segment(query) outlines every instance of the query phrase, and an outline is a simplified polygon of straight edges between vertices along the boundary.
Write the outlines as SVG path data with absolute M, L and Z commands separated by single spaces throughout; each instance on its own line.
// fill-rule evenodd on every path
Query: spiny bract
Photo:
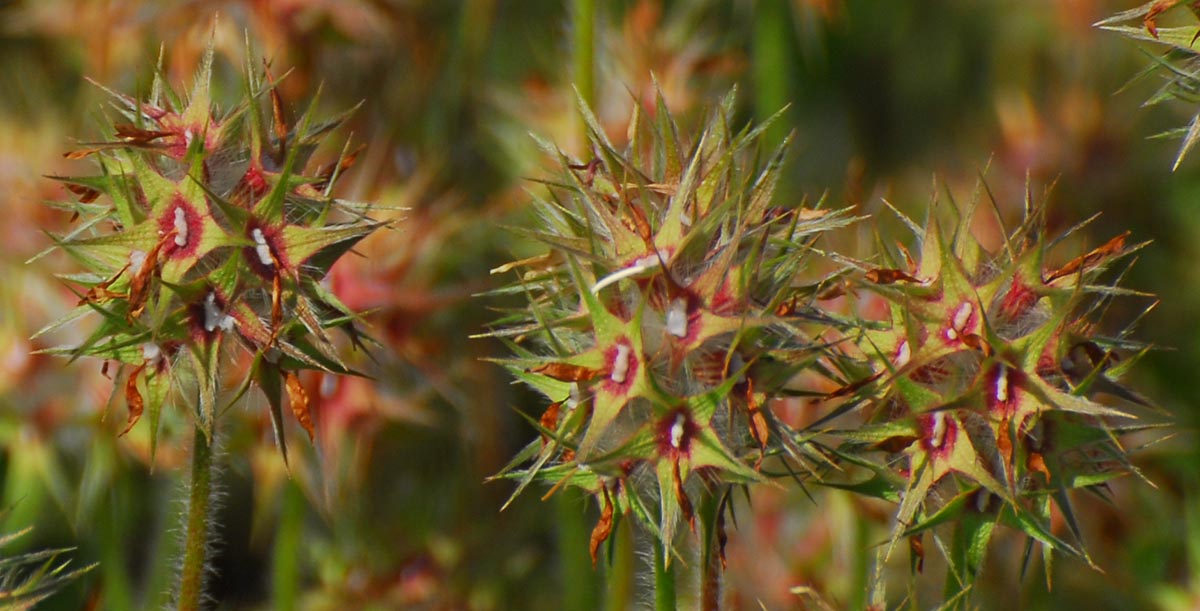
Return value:
M 284 384 L 294 413 L 311 438 L 313 425 L 297 370 L 311 369 L 340 374 L 352 373 L 339 357 L 326 329 L 342 326 L 357 344 L 353 314 L 320 283 L 336 260 L 380 224 L 366 217 L 367 206 L 332 198 L 331 186 L 354 159 L 345 149 L 337 163 L 307 173 L 308 160 L 324 136 L 343 122 L 347 114 L 321 124 L 312 122 L 312 105 L 295 126 L 288 127 L 283 106 L 269 73 L 245 66 L 245 100 L 228 112 L 220 113 L 209 92 L 214 52 L 210 44 L 189 97 L 183 100 L 156 76 L 149 99 L 141 100 L 110 91 L 118 118 L 105 140 L 66 155 L 71 158 L 92 158 L 100 172 L 95 176 L 59 177 L 79 200 L 61 203 L 80 223 L 66 235 L 53 236 L 56 245 L 86 270 L 65 279 L 82 288 L 77 309 L 42 333 L 94 313 L 101 321 L 84 343 L 52 350 L 72 357 L 89 356 L 119 363 L 126 372 L 124 390 L 129 410 L 127 432 L 146 410 L 149 414 L 153 454 L 162 406 L 172 395 L 192 405 L 197 425 L 209 433 L 219 412 L 219 392 L 231 345 L 241 345 L 253 361 L 238 374 L 243 375 L 235 400 L 255 382 L 266 392 L 281 453 L 286 457 L 281 415 Z M 270 114 L 262 107 L 269 96 Z

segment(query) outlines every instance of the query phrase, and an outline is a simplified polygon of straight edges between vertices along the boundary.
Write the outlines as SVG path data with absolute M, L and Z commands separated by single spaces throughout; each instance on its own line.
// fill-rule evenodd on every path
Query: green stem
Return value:
M 577 489 L 565 489 L 555 495 L 556 522 L 564 592 L 564 611 L 587 611 L 595 609 L 599 586 L 596 572 L 592 566 L 587 546 L 590 534 L 590 527 L 585 512 L 580 509 L 588 502 L 588 498 Z
M 284 484 L 281 509 L 274 550 L 272 578 L 273 592 L 272 608 L 278 611 L 291 611 L 296 608 L 299 586 L 301 540 L 305 506 L 304 497 L 297 485 L 292 480 Z
M 590 107 L 595 108 L 595 23 L 596 11 L 595 0 L 572 0 L 570 6 L 573 38 L 572 43 L 574 84 L 584 102 Z M 581 115 L 577 120 L 581 147 L 587 140 L 586 135 L 587 129 Z
M 792 61 L 788 35 L 791 22 L 791 14 L 787 0 L 760 0 L 755 3 L 752 48 L 755 113 L 761 121 L 773 115 L 790 102 L 790 82 L 789 75 Z M 772 150 L 782 143 L 789 131 L 788 121 L 782 119 L 768 127 L 763 140 L 767 150 Z
M 178 611 L 197 611 L 201 608 L 206 570 L 210 520 L 213 452 L 210 440 L 201 427 L 196 425 L 194 435 L 191 474 L 187 515 L 183 565 L 180 580 L 178 606 Z M 212 432 L 215 441 L 216 426 Z
M 636 558 L 633 548 L 633 521 L 629 519 L 619 519 L 612 540 L 612 560 L 607 576 L 608 596 L 606 610 L 611 611 L 622 611 L 629 607 L 635 576 L 635 564 Z
M 653 554 L 654 558 L 655 604 L 655 611 L 676 611 L 676 601 L 675 578 L 671 568 L 666 563 L 666 555 L 670 553 L 659 538 L 655 537 Z

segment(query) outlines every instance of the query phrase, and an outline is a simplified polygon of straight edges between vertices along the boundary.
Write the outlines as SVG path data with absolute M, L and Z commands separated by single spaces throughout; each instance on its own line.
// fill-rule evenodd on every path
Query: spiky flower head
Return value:
M 1044 209 L 1028 204 L 1023 221 L 994 253 L 983 248 L 971 232 L 974 202 L 961 212 L 952 206 L 932 209 L 923 227 L 902 216 L 921 245 L 914 259 L 902 246 L 879 267 L 865 269 L 861 288 L 886 305 L 885 319 L 864 331 L 861 346 L 871 366 L 857 400 L 867 422 L 839 433 L 847 442 L 838 453 L 873 473 L 869 481 L 848 486 L 899 503 L 892 539 L 881 555 L 884 560 L 901 537 L 919 538 L 937 525 L 955 524 L 954 541 L 949 549 L 948 595 L 963 591 L 975 579 L 995 524 L 1004 524 L 1028 535 L 1043 546 L 1047 561 L 1053 549 L 1087 558 L 1067 492 L 1098 486 L 1119 475 L 1135 471 L 1119 438 L 1141 427 L 1128 407 L 1145 400 L 1116 381 L 1148 348 L 1127 338 L 1133 324 L 1113 336 L 1102 335 L 1101 319 L 1114 297 L 1138 294 L 1115 286 L 1123 273 L 1112 269 L 1141 246 L 1128 244 L 1128 231 L 1058 267 L 1048 264 L 1047 251 L 1077 228 L 1054 240 L 1045 235 Z M 1052 507 L 1067 519 L 1072 542 L 1053 533 L 1050 523 Z M 1092 398 L 1099 392 L 1124 402 L 1124 408 L 1098 403 Z M 944 228 L 946 216 L 956 221 L 949 232 Z
M 503 267 L 524 271 L 510 291 L 528 295 L 528 305 L 509 317 L 494 335 L 509 337 L 517 357 L 505 362 L 516 376 L 544 394 L 551 403 L 537 423 L 543 439 L 532 442 L 501 475 L 519 480 L 517 493 L 533 481 L 581 487 L 597 498 L 603 514 L 592 536 L 593 559 L 617 517 L 634 516 L 669 548 L 682 523 L 694 524 L 698 499 L 721 499 L 731 486 L 765 480 L 758 468 L 764 456 L 783 453 L 799 459 L 806 450 L 795 443 L 792 432 L 771 413 L 768 404 L 794 375 L 821 355 L 822 346 L 805 331 L 819 282 L 800 282 L 812 242 L 825 231 L 852 221 L 845 213 L 804 207 L 772 208 L 782 148 L 758 165 L 760 128 L 735 130 L 730 121 L 734 100 L 731 94 L 712 116 L 694 143 L 686 143 L 661 98 L 649 121 L 635 110 L 628 146 L 618 152 L 584 103 L 579 102 L 589 128 L 591 158 L 571 159 L 550 144 L 544 148 L 560 162 L 559 176 L 549 183 L 549 199 L 534 199 L 540 227 L 527 234 L 551 247 L 548 253 Z
M 109 91 L 117 118 L 101 142 L 92 143 L 66 156 L 94 160 L 98 175 L 59 178 L 79 199 L 61 204 L 80 224 L 66 235 L 54 236 L 55 246 L 70 255 L 84 270 L 65 279 L 80 288 L 78 309 L 42 332 L 90 315 L 100 320 L 84 343 L 53 349 L 72 358 L 90 356 L 121 364 L 129 413 L 126 432 L 148 411 L 154 452 L 162 406 L 173 396 L 191 404 L 197 425 L 208 433 L 218 415 L 222 377 L 239 374 L 238 398 L 255 382 L 266 392 L 280 448 L 286 458 L 281 414 L 284 385 L 293 411 L 311 438 L 313 426 L 304 391 L 295 372 L 306 369 L 349 374 L 327 331 L 340 326 L 357 342 L 352 313 L 320 283 L 334 262 L 354 244 L 380 225 L 366 217 L 366 207 L 331 197 L 332 184 L 354 159 L 345 150 L 336 164 L 309 171 L 308 160 L 325 135 L 343 121 L 346 115 L 318 125 L 312 118 L 314 103 L 295 126 L 287 124 L 286 111 L 269 73 L 247 64 L 244 75 L 244 100 L 224 113 L 211 98 L 212 49 L 210 44 L 188 96 L 177 95 L 158 75 L 146 100 Z M 250 365 L 229 367 L 238 346 L 251 361 Z

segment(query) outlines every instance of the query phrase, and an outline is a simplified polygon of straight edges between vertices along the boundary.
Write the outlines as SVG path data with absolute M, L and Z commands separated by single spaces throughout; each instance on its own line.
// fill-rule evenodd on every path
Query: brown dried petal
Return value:
M 67 190 L 74 194 L 79 196 L 79 203 L 89 203 L 94 201 L 99 197 L 100 193 L 99 191 L 82 185 L 70 184 L 66 185 Z
M 63 157 L 69 160 L 77 160 L 85 158 L 109 147 L 90 147 L 68 152 L 63 154 Z
M 610 535 L 612 531 L 614 508 L 607 489 L 604 489 L 604 506 L 601 515 L 590 536 L 589 551 L 594 567 L 597 563 L 598 559 L 598 552 L 601 545 Z
M 564 402 L 560 401 L 550 404 L 541 417 L 539 422 L 542 427 L 547 430 L 553 431 L 557 429 L 560 409 Z M 543 434 L 542 439 L 543 445 L 549 443 L 550 439 L 549 435 Z
M 593 380 L 600 377 L 605 374 L 602 370 L 564 363 L 549 363 L 527 370 L 529 372 L 538 373 L 560 381 L 571 382 L 583 382 Z
M 1143 19 L 1143 24 L 1146 29 L 1154 38 L 1158 39 L 1157 17 L 1178 3 L 1179 0 L 1158 0 L 1149 9 Z
M 1124 249 L 1125 243 L 1131 232 L 1127 231 L 1113 238 L 1103 245 L 1069 262 L 1058 270 L 1052 273 L 1046 278 L 1045 282 L 1050 283 L 1057 279 L 1075 274 L 1098 265 L 1106 259 L 1119 253 Z
M 1043 474 L 1045 477 L 1047 482 L 1051 481 L 1051 475 L 1042 454 L 1035 452 L 1031 452 L 1028 456 L 1026 463 L 1027 468 L 1032 472 L 1037 472 Z
M 144 410 L 144 401 L 140 392 L 137 387 L 137 376 L 141 373 L 145 366 L 144 365 L 137 368 L 131 372 L 126 381 L 125 392 L 128 409 L 128 414 L 127 423 L 125 427 L 118 436 L 122 436 L 129 432 L 140 418 Z
M 116 134 L 121 140 L 134 146 L 147 144 L 155 140 L 168 136 L 174 135 L 173 132 L 166 131 L 144 130 L 127 123 L 123 123 L 115 125 Z
M 286 385 L 289 397 L 291 410 L 296 418 L 308 434 L 311 442 L 314 437 L 314 429 L 311 417 L 308 393 L 304 388 L 295 372 L 286 372 Z
M 898 282 L 907 282 L 920 283 L 919 279 L 899 269 L 887 269 L 881 268 L 868 271 L 865 276 L 868 281 L 877 284 L 886 285 Z
M 172 230 L 162 237 L 146 256 L 138 272 L 130 281 L 129 298 L 129 309 L 128 318 L 131 320 L 140 316 L 145 306 L 151 279 L 158 270 L 158 264 L 159 254 L 164 246 L 169 241 L 173 242 L 176 231 Z
M 909 547 L 914 560 L 917 573 L 922 573 L 925 558 L 923 542 L 921 535 L 914 535 L 909 538 Z

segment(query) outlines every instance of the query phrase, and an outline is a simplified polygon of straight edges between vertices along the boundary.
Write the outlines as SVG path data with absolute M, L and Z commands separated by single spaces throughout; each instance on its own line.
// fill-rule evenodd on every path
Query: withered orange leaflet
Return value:
M 125 390 L 126 400 L 129 410 L 126 427 L 120 432 L 118 436 L 122 436 L 129 432 L 132 428 L 139 420 L 144 410 L 144 401 L 140 392 L 137 387 L 137 377 L 144 369 L 146 365 L 142 365 L 133 370 L 129 375 L 126 381 Z
M 560 409 L 564 402 L 558 401 L 550 404 L 541 417 L 539 422 L 544 429 L 551 431 L 556 430 L 558 424 L 558 420 Z M 548 435 L 542 434 L 542 441 L 543 445 L 549 443 L 550 439 Z
M 153 141 L 164 137 L 173 135 L 172 132 L 166 131 L 144 130 L 127 123 L 122 123 L 115 126 L 117 136 L 124 142 L 135 146 L 148 144 Z
M 1058 270 L 1049 275 L 1044 282 L 1049 283 L 1057 279 L 1075 274 L 1081 271 L 1094 267 L 1110 257 L 1120 253 L 1125 248 L 1125 243 L 1131 232 L 1127 231 L 1113 238 L 1103 245 L 1083 255 L 1072 260 Z
M 605 374 L 602 370 L 563 363 L 547 363 L 547 364 L 532 368 L 527 371 L 541 374 L 560 381 L 575 382 L 581 382 L 593 380 L 600 377 Z
M 919 279 L 899 269 L 881 269 L 869 270 L 865 276 L 868 281 L 877 284 L 886 285 L 898 282 L 905 282 L 920 283 Z
M 291 410 L 308 435 L 311 442 L 314 437 L 314 429 L 311 417 L 308 394 L 301 383 L 296 373 L 289 371 L 286 375 L 286 384 Z
M 599 548 L 610 535 L 612 530 L 613 524 L 614 507 L 607 488 L 603 488 L 604 506 L 601 515 L 590 536 L 589 549 L 590 555 L 594 566 L 597 565 Z

